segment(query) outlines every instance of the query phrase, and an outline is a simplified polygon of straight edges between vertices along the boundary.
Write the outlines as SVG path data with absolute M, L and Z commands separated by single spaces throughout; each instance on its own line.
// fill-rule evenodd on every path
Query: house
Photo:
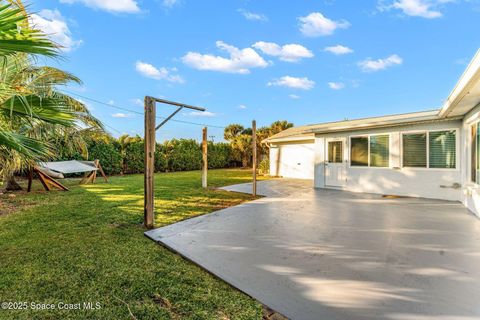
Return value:
M 313 179 L 315 188 L 330 188 L 350 191 L 460 201 L 474 213 L 480 217 L 480 131 L 478 127 L 480 120 L 480 49 L 440 110 L 436 110 L 302 126 L 288 129 L 265 140 L 270 149 L 270 171 L 272 175 L 292 178 Z

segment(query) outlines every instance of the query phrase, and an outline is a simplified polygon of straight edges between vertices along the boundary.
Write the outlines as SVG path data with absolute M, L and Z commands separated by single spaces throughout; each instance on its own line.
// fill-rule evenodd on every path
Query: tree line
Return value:
M 130 136 L 126 134 L 116 138 L 104 133 L 83 132 L 83 140 L 86 141 L 86 156 L 80 149 L 72 149 L 69 143 L 58 141 L 56 145 L 57 155 L 56 160 L 69 160 L 73 159 L 82 160 L 100 160 L 103 168 L 107 174 L 131 174 L 144 172 L 144 139 L 139 136 Z M 208 164 L 210 169 L 237 167 L 252 167 L 252 128 L 246 128 L 239 124 L 231 124 L 224 129 L 224 137 L 227 142 L 208 142 Z M 202 156 L 201 143 L 193 139 L 172 139 L 156 144 L 155 155 L 155 172 L 163 172 L 200 170 L 202 166 Z M 266 173 L 268 169 L 268 149 L 261 141 L 277 133 L 293 126 L 293 124 L 286 121 L 277 121 L 268 126 L 257 129 L 257 147 L 262 170 Z

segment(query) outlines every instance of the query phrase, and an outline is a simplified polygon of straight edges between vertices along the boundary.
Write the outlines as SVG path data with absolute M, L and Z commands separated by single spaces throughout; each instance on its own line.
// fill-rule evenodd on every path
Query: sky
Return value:
M 32 22 L 62 46 L 63 59 L 38 61 L 73 73 L 83 81 L 83 85 L 64 88 L 88 105 L 92 113 L 103 121 L 112 136 L 143 134 L 143 99 L 147 95 L 204 107 L 208 112 L 181 111 L 174 119 L 208 125 L 210 139 L 222 141 L 224 126 L 236 122 L 248 127 L 254 118 L 261 127 L 278 120 L 288 120 L 297 126 L 332 121 L 436 109 L 441 106 L 480 45 L 477 29 L 480 16 L 480 0 L 364 0 L 360 1 L 334 0 L 124 0 L 30 0 L 29 7 L 33 13 Z M 177 122 L 170 122 L 157 132 L 157 139 L 186 138 L 200 139 L 202 126 Z M 158 116 L 167 116 L 176 108 L 158 104 L 157 109 Z

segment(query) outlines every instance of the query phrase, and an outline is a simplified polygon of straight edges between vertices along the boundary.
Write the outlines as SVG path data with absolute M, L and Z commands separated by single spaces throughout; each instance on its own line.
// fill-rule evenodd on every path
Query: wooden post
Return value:
M 203 160 L 202 181 L 202 187 L 207 189 L 208 185 L 208 178 L 207 180 L 208 174 L 208 139 L 207 141 L 208 134 L 207 127 L 203 127 L 202 151 Z
M 145 147 L 145 162 L 144 185 L 144 224 L 146 228 L 151 229 L 154 227 L 154 166 L 155 142 L 156 107 L 156 103 L 154 99 L 147 96 L 145 99 L 145 137 L 144 141 Z
M 252 122 L 252 143 L 253 157 L 252 161 L 253 181 L 253 197 L 257 197 L 257 149 L 256 128 L 256 122 L 254 119 Z

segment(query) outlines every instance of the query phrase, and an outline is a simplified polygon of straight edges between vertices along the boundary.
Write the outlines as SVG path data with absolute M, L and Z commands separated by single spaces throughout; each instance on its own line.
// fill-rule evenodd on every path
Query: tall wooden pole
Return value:
M 207 141 L 208 134 L 207 127 L 203 127 L 202 151 L 203 162 L 202 179 L 202 185 L 203 189 L 208 187 L 208 183 L 207 179 L 208 175 L 208 139 Z
M 153 98 L 147 96 L 145 99 L 145 137 L 144 141 L 145 147 L 145 165 L 144 188 L 144 224 L 146 228 L 151 229 L 154 227 L 154 169 L 155 139 L 156 110 L 155 101 Z
M 256 127 L 256 122 L 254 119 L 252 122 L 252 142 L 253 158 L 252 162 L 253 180 L 253 196 L 256 197 L 257 195 L 257 148 Z

